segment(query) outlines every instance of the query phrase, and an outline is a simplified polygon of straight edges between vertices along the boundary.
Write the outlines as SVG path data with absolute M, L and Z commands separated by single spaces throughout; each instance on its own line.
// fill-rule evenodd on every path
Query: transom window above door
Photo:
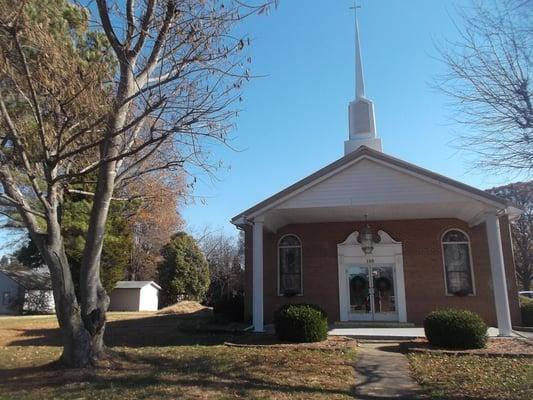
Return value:
M 457 229 L 450 229 L 443 234 L 442 239 L 442 247 L 445 277 L 446 294 L 459 296 L 474 295 L 474 290 L 470 242 L 466 233 Z
M 278 247 L 278 274 L 279 278 L 278 287 L 278 294 L 286 296 L 303 295 L 302 280 L 302 247 L 300 239 L 294 235 L 290 234 L 282 237 L 279 242 Z

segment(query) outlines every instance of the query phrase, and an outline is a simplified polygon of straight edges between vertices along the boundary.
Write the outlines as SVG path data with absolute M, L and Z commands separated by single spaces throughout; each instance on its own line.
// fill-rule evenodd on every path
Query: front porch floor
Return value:
M 406 340 L 425 337 L 424 328 L 418 327 L 397 327 L 393 328 L 333 328 L 328 333 L 329 335 L 338 336 L 345 336 L 362 339 L 375 339 Z M 488 330 L 489 337 L 497 337 L 499 333 L 498 329 L 491 326 Z M 511 336 L 518 337 L 522 336 L 513 332 Z

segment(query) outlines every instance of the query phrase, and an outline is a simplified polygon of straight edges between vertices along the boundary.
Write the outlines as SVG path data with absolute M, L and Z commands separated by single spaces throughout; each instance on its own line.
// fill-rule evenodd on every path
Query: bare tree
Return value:
M 485 1 L 473 0 L 471 6 L 458 9 L 459 19 L 455 21 L 458 33 L 458 40 L 448 41 L 438 46 L 439 53 L 448 71 L 446 74 L 437 78 L 437 87 L 450 97 L 455 121 L 466 126 L 467 133 L 459 134 L 458 147 L 473 156 L 474 165 L 491 171 L 503 171 L 530 174 L 533 169 L 533 99 L 532 94 L 533 0 L 521 0 Z
M 104 51 L 108 58 L 89 52 L 80 57 L 80 32 L 66 40 L 64 25 L 54 23 L 57 2 L 0 0 L 0 43 L 2 51 L 0 93 L 1 136 L 0 181 L 4 191 L 0 195 L 4 215 L 18 220 L 26 228 L 50 270 L 58 320 L 63 340 L 62 360 L 66 365 L 79 367 L 95 363 L 105 352 L 103 340 L 109 299 L 100 281 L 99 266 L 109 206 L 119 193 L 121 185 L 160 170 L 190 169 L 195 166 L 208 170 L 216 166 L 203 150 L 209 141 L 225 142 L 236 113 L 233 104 L 239 100 L 242 85 L 250 76 L 247 69 L 247 59 L 243 52 L 248 43 L 246 38 L 233 35 L 235 25 L 250 15 L 264 13 L 270 4 L 245 5 L 238 1 L 196 0 L 157 0 L 113 2 L 96 0 L 98 24 L 109 44 Z M 92 197 L 92 207 L 81 264 L 79 304 L 76 297 L 61 233 L 61 204 L 66 190 L 82 192 Z M 93 42 L 104 40 L 89 29 L 83 35 L 91 35 Z M 72 3 L 65 2 L 65 7 L 73 11 Z M 85 8 L 78 19 L 91 12 Z M 148 162 L 157 154 L 158 163 Z
M 210 286 L 206 296 L 207 305 L 214 305 L 218 300 L 244 294 L 244 239 L 242 233 L 237 239 L 222 232 L 213 231 L 206 228 L 198 237 L 198 242 L 204 253 L 209 265 L 210 273 Z
M 519 182 L 487 190 L 488 192 L 509 200 L 521 208 L 524 212 L 520 217 L 511 224 L 511 233 L 513 242 L 513 246 L 517 279 L 523 290 L 530 290 L 533 280 L 533 181 L 528 182 Z
M 168 174 L 164 171 L 150 174 L 149 179 L 139 179 L 127 185 L 126 190 L 129 195 L 142 197 L 138 208 L 130 220 L 133 239 L 133 245 L 130 265 L 127 271 L 127 278 L 133 280 L 152 280 L 157 278 L 157 268 L 161 257 L 160 252 L 163 246 L 167 244 L 173 234 L 182 230 L 184 223 L 179 213 L 178 208 L 187 195 L 187 186 L 183 174 L 172 173 Z

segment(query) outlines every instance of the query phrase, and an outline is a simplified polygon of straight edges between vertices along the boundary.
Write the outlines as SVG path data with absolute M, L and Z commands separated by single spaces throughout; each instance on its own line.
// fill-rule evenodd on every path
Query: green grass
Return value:
M 533 398 L 533 360 L 522 358 L 491 358 L 480 356 L 458 356 L 442 355 L 410 354 L 408 356 L 413 376 L 424 388 L 428 390 L 432 397 L 440 399 L 500 400 L 523 400 Z
M 68 399 L 318 399 L 352 399 L 352 386 L 355 382 L 353 366 L 355 354 L 352 347 L 308 349 L 296 346 L 281 348 L 273 346 L 255 347 L 232 347 L 224 345 L 224 341 L 234 339 L 242 342 L 247 338 L 212 334 L 194 334 L 179 331 L 181 326 L 190 326 L 198 321 L 192 317 L 144 315 L 140 317 L 111 315 L 106 338 L 110 346 L 110 358 L 94 369 L 63 369 L 51 364 L 61 353 L 57 336 L 57 326 L 53 318 L 0 319 L 0 399 L 40 399 L 45 398 Z

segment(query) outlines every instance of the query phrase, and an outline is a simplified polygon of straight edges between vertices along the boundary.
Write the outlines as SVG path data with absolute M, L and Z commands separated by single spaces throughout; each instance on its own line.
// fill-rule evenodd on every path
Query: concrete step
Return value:
M 333 324 L 333 328 L 346 329 L 369 328 L 409 328 L 416 327 L 414 323 L 405 322 L 383 321 L 338 321 Z
M 513 326 L 513 330 L 517 331 L 528 332 L 532 332 L 533 334 L 533 327 L 519 326 Z

